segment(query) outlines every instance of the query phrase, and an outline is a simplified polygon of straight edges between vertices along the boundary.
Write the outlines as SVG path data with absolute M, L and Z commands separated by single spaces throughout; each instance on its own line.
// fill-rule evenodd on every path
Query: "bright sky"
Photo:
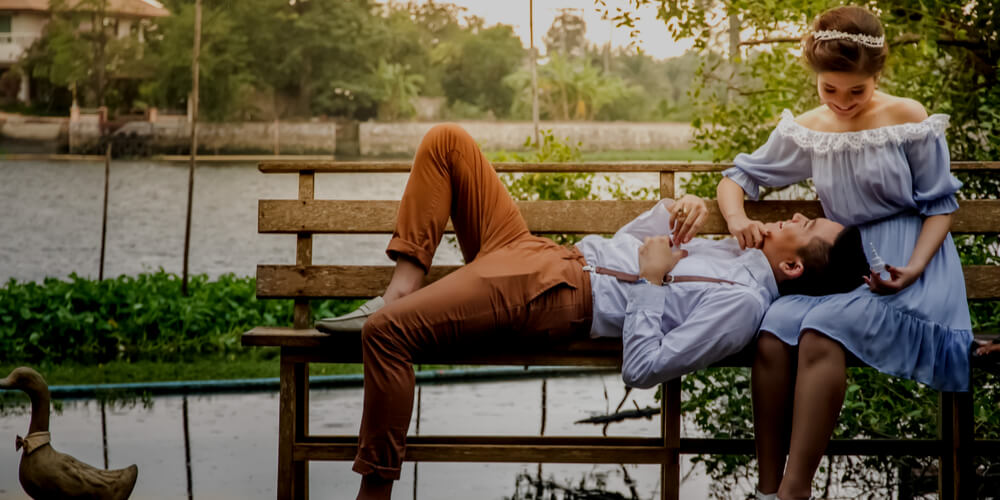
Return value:
M 584 19 L 587 30 L 586 35 L 591 44 L 602 46 L 610 40 L 613 47 L 626 46 L 630 41 L 628 28 L 614 28 L 611 21 L 603 20 L 593 0 L 534 0 L 534 18 L 535 44 L 544 55 L 543 37 L 562 8 L 575 9 Z M 526 47 L 530 46 L 529 25 L 529 0 L 436 0 L 437 3 L 451 3 L 467 8 L 467 12 L 483 18 L 487 25 L 502 24 L 511 25 Z M 662 59 L 679 56 L 693 44 L 690 40 L 674 41 L 663 22 L 657 19 L 655 7 L 648 6 L 633 14 L 633 18 L 638 17 L 636 25 L 639 31 L 638 46 L 655 58 Z M 605 0 L 608 7 L 613 13 L 617 7 L 629 9 L 627 0 Z M 425 4 L 426 0 L 417 0 Z

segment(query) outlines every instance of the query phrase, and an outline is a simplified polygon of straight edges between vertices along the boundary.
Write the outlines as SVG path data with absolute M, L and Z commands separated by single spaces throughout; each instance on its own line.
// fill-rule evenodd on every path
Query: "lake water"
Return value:
M 0 161 L 0 260 L 0 279 L 39 280 L 47 276 L 65 277 L 72 273 L 97 278 L 99 268 L 104 177 L 104 162 L 34 161 Z M 201 164 L 196 170 L 193 199 L 190 267 L 191 273 L 253 275 L 257 264 L 295 264 L 295 235 L 262 235 L 257 233 L 257 207 L 259 199 L 296 199 L 298 176 L 290 174 L 261 174 L 252 162 L 226 164 Z M 188 171 L 186 162 L 116 161 L 110 166 L 105 277 L 164 269 L 178 274 L 182 272 Z M 315 196 L 320 199 L 372 199 L 397 200 L 401 198 L 408 174 L 317 174 Z M 390 235 L 318 235 L 314 237 L 314 264 L 369 265 L 390 264 L 383 251 Z M 461 264 L 461 254 L 455 246 L 444 242 L 435 256 L 435 264 Z M 633 174 L 618 178 L 630 186 L 656 186 L 657 174 Z
M 0 162 L 0 234 L 0 279 L 39 280 L 47 276 L 64 277 L 73 272 L 83 276 L 98 277 L 104 178 L 104 165 L 100 162 L 14 162 Z M 266 175 L 258 172 L 254 163 L 199 166 L 196 171 L 192 215 L 190 267 L 191 273 L 254 275 L 257 263 L 294 264 L 295 235 L 257 235 L 257 205 L 259 198 L 294 199 L 297 195 L 297 175 Z M 188 170 L 185 163 L 138 161 L 117 161 L 112 164 L 109 182 L 105 277 L 164 269 L 178 274 L 182 273 Z M 336 199 L 399 199 L 405 186 L 406 174 L 353 175 L 318 175 L 316 197 Z M 382 252 L 388 235 L 322 236 L 314 238 L 314 263 L 319 264 L 377 264 L 389 262 Z M 439 254 L 439 262 L 458 263 L 458 252 L 447 246 Z
M 277 393 L 187 396 L 193 497 L 205 499 L 275 498 L 276 491 L 278 401 Z M 133 499 L 184 499 L 187 493 L 183 423 L 183 396 L 155 397 L 150 405 L 109 405 L 106 409 L 109 467 L 118 468 L 137 463 L 139 475 Z M 538 435 L 541 423 L 541 379 L 514 380 L 420 386 L 420 435 L 464 434 Z M 393 494 L 393 499 L 503 499 L 530 491 L 526 481 L 517 484 L 519 474 L 537 475 L 538 464 L 419 463 L 414 493 L 414 464 L 407 462 Z M 612 409 L 624 395 L 623 385 L 616 373 L 547 379 L 546 435 L 601 435 L 601 426 L 573 422 Z M 631 498 L 628 476 L 640 499 L 659 498 L 659 466 L 544 464 L 541 475 L 563 485 L 598 487 Z M 62 412 L 51 417 L 52 447 L 100 468 L 103 462 L 100 404 L 92 401 L 64 401 Z M 357 433 L 362 407 L 361 388 L 315 389 L 310 392 L 311 433 L 331 435 Z M 310 467 L 310 493 L 314 499 L 353 499 L 360 476 L 350 471 L 351 462 L 313 462 Z M 27 498 L 16 480 L 20 453 L 13 450 L 14 435 L 27 432 L 28 415 L 13 414 L 0 417 L 0 438 L 10 444 L 0 447 L 0 500 Z M 708 496 L 709 479 L 686 459 L 682 463 L 682 499 L 700 499 Z M 621 436 L 658 436 L 659 418 L 628 421 L 611 425 L 607 434 Z M 629 396 L 641 406 L 655 405 L 652 391 L 638 391 Z M 416 432 L 416 414 L 410 426 L 410 435 Z

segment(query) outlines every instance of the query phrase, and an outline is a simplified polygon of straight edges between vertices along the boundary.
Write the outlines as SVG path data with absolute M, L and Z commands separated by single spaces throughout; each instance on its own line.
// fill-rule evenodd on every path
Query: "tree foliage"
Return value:
M 76 90 L 83 104 L 97 106 L 121 104 L 122 96 L 116 95 L 111 83 L 113 78 L 126 79 L 142 76 L 141 67 L 136 62 L 139 58 L 139 41 L 134 33 L 118 37 L 118 22 L 109 12 L 109 0 L 81 0 L 70 3 L 65 0 L 50 0 L 51 19 L 44 29 L 43 36 L 30 47 L 21 65 L 28 68 L 32 76 L 52 83 L 57 86 Z
M 564 8 L 560 10 L 559 14 L 555 19 L 543 38 L 546 47 L 549 55 L 560 54 L 566 57 L 583 57 L 587 50 L 588 44 L 585 38 L 586 30 L 586 24 L 581 16 L 576 12 L 581 9 Z
M 531 98 L 528 54 L 511 26 L 489 24 L 460 7 L 444 2 L 379 2 L 375 0 L 204 0 L 200 57 L 200 116 L 210 120 L 266 120 L 334 115 L 356 119 L 412 119 L 414 97 L 444 98 L 443 118 L 530 118 Z M 79 3 L 56 0 L 57 14 L 23 66 L 37 79 L 35 89 L 80 89 L 84 105 L 96 104 L 100 88 L 108 89 L 112 111 L 155 106 L 183 113 L 189 100 L 194 26 L 194 0 L 163 0 L 171 16 L 143 22 L 145 43 L 138 44 L 135 36 L 117 38 L 99 30 L 91 34 L 83 20 L 111 0 L 85 0 Z M 592 47 L 586 40 L 586 25 L 578 9 L 563 9 L 546 33 L 547 56 L 540 61 L 543 118 L 566 120 L 649 120 L 687 119 L 691 108 L 687 90 L 694 75 L 694 54 L 664 62 L 631 50 Z M 113 80 L 124 71 L 129 73 L 127 90 L 99 82 Z M 55 98 L 41 95 L 44 106 L 52 107 Z M 403 77 L 398 86 L 385 79 Z M 98 69 L 105 68 L 103 80 Z

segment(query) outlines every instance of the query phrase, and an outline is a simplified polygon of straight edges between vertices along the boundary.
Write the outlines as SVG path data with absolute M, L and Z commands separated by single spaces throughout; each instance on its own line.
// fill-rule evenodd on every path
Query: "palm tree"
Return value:
M 378 114 L 380 119 L 390 121 L 411 116 L 415 111 L 411 100 L 417 96 L 424 79 L 422 75 L 409 73 L 409 67 L 398 63 L 389 63 L 380 58 L 378 65 L 373 69 L 373 85 L 374 93 L 379 102 Z

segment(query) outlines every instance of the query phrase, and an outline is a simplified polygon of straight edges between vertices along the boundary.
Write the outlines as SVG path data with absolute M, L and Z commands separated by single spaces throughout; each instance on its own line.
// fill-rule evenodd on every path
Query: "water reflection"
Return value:
M 214 499 L 272 498 L 276 495 L 278 396 L 274 393 L 147 397 L 135 396 L 120 401 L 100 400 L 62 401 L 51 420 L 52 443 L 58 449 L 93 465 L 103 465 L 105 452 L 109 469 L 137 463 L 140 475 L 132 498 L 153 499 L 207 498 Z M 605 385 L 613 402 L 624 393 L 617 374 L 607 374 L 539 380 L 517 380 L 421 386 L 410 434 L 432 435 L 451 434 L 535 435 L 542 429 L 545 435 L 601 435 L 600 426 L 573 424 L 576 420 L 604 411 L 609 405 L 600 389 Z M 407 463 L 393 498 L 457 499 L 472 498 L 571 498 L 659 498 L 659 466 L 545 464 L 540 474 L 538 464 Z M 311 430 L 318 434 L 356 434 L 362 406 L 361 388 L 316 389 L 310 392 Z M 313 462 L 310 467 L 310 490 L 315 498 L 353 498 L 359 480 L 348 462 Z M 11 447 L 0 447 L 0 499 L 24 499 L 16 477 L 19 454 Z M 25 433 L 28 419 L 26 407 L 11 404 L 5 395 L 0 423 L 0 439 Z M 640 420 L 612 425 L 609 435 L 657 436 L 658 421 Z M 706 498 L 708 481 L 700 472 L 689 476 L 682 486 L 682 498 Z M 640 404 L 652 402 L 652 391 L 640 394 Z M 684 461 L 682 475 L 691 471 L 690 462 Z M 606 496 L 581 496 L 583 491 Z

